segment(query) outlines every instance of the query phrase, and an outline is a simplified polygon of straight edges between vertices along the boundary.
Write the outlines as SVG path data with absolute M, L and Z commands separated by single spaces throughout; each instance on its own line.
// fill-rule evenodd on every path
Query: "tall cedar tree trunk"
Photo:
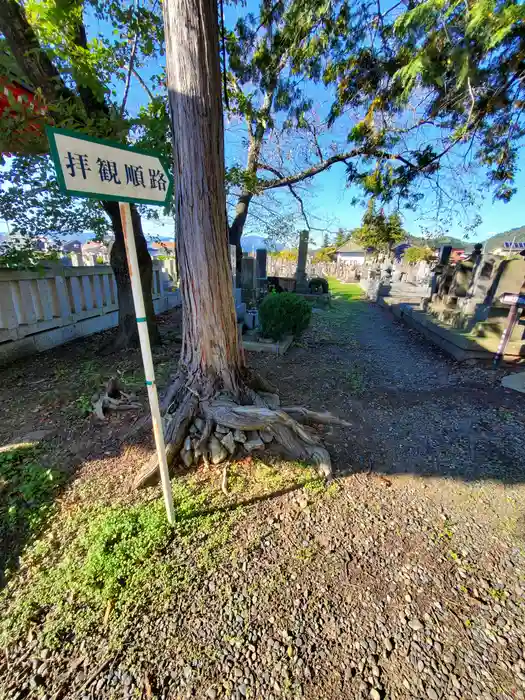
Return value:
M 334 422 L 334 417 L 323 414 L 315 414 L 299 406 L 273 410 L 279 396 L 258 393 L 256 389 L 267 388 L 259 378 L 249 374 L 245 367 L 238 337 L 226 235 L 223 129 L 216 0 L 166 0 L 164 4 L 168 89 L 172 120 L 174 149 L 175 199 L 178 235 L 177 248 L 183 307 L 183 341 L 178 375 L 164 399 L 166 449 L 168 464 L 178 459 L 188 466 L 210 457 L 215 464 L 244 450 L 269 448 L 269 444 L 294 459 L 314 460 L 323 474 L 331 476 L 330 457 L 314 436 L 300 425 L 295 416 L 321 422 Z M 134 482 L 136 487 L 143 486 L 158 478 L 157 458 L 155 454 L 138 474 Z M 234 433 L 249 431 L 252 443 L 242 439 L 235 442 Z M 217 426 L 224 428 L 218 435 L 228 434 L 231 441 L 220 443 L 215 433 Z M 259 431 L 264 431 L 266 441 L 261 440 Z
M 226 234 L 224 151 L 221 86 L 218 46 L 217 7 L 215 0 L 167 0 L 164 7 L 167 65 L 167 80 L 172 121 L 174 149 L 175 202 L 178 237 L 177 248 L 183 311 L 183 340 L 180 364 L 191 380 L 200 380 L 238 395 L 243 363 L 238 337 Z
M 138 346 L 139 342 L 137 325 L 122 227 L 118 203 L 108 201 L 103 203 L 104 208 L 111 220 L 115 240 L 111 249 L 110 262 L 116 281 L 119 306 L 117 338 L 112 342 L 111 349 L 115 351 Z M 151 343 L 155 345 L 160 343 L 160 336 L 156 322 L 152 296 L 153 273 L 152 262 L 142 228 L 141 219 L 135 205 L 131 205 L 132 219 L 147 319 Z
M 42 49 L 33 28 L 29 23 L 23 6 L 16 0 L 0 0 L 0 29 L 19 68 L 24 75 L 35 88 L 40 88 L 47 102 L 54 104 L 60 101 L 67 101 L 74 105 L 77 98 L 64 82 L 57 69 L 48 56 Z M 111 256 L 111 265 L 116 278 L 119 306 L 119 323 L 116 341 L 111 344 L 112 351 L 138 345 L 138 332 L 136 324 L 133 301 L 118 204 L 104 201 L 102 205 L 111 220 L 115 240 Z M 161 341 L 156 324 L 152 298 L 152 263 L 142 229 L 140 216 L 136 208 L 132 206 L 133 224 L 151 342 L 156 345 Z M 108 105 L 99 99 L 88 86 L 79 85 L 78 89 L 80 100 L 86 113 L 91 117 L 101 114 L 107 117 L 109 113 Z M 81 21 L 79 28 L 78 45 L 86 46 L 85 30 Z

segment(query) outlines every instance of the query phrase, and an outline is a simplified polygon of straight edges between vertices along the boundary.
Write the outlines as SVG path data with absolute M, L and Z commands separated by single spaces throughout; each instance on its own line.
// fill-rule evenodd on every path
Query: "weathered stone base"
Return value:
M 287 336 L 280 341 L 275 342 L 271 341 L 267 342 L 257 339 L 256 335 L 251 336 L 248 334 L 244 334 L 242 341 L 244 350 L 252 352 L 267 352 L 282 356 L 289 348 L 293 341 L 293 336 L 291 335 Z
M 386 298 L 380 298 L 378 303 L 392 312 L 394 316 L 405 323 L 409 327 L 413 328 L 435 345 L 460 362 L 471 359 L 492 360 L 499 344 L 498 336 L 476 337 L 464 331 L 442 325 L 432 316 L 408 304 L 400 303 L 396 299 Z M 509 342 L 503 361 L 514 363 L 525 363 L 525 340 L 517 342 Z

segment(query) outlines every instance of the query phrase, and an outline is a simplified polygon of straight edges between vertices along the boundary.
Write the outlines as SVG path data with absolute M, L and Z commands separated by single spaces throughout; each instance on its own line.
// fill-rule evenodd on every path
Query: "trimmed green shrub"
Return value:
M 265 297 L 259 309 L 259 318 L 263 337 L 268 337 L 275 341 L 282 339 L 284 335 L 292 334 L 296 336 L 303 332 L 309 325 L 312 313 L 310 304 L 302 297 L 293 293 L 287 292 L 283 293 L 272 293 Z

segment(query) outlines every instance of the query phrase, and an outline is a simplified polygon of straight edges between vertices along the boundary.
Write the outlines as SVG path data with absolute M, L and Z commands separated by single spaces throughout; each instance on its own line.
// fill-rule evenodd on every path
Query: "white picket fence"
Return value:
M 118 322 L 118 303 L 116 283 L 110 266 L 68 267 L 57 265 L 47 269 L 36 271 L 20 271 L 0 269 L 0 364 L 5 364 L 19 357 L 39 352 L 75 339 L 116 326 Z M 160 313 L 181 304 L 179 291 L 173 289 L 175 277 L 173 260 L 153 263 L 153 300 L 156 313 Z

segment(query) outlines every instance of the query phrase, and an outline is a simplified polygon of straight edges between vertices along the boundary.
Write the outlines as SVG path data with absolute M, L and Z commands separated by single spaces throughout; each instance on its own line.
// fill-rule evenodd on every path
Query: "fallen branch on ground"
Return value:
M 141 405 L 134 394 L 124 392 L 116 378 L 111 378 L 108 383 L 104 393 L 93 400 L 93 412 L 100 420 L 106 420 L 106 413 L 110 410 L 121 411 L 141 409 Z
M 229 494 L 227 487 L 227 471 L 229 463 L 226 463 L 223 468 L 223 470 L 221 482 L 221 488 L 223 492 L 227 497 Z

